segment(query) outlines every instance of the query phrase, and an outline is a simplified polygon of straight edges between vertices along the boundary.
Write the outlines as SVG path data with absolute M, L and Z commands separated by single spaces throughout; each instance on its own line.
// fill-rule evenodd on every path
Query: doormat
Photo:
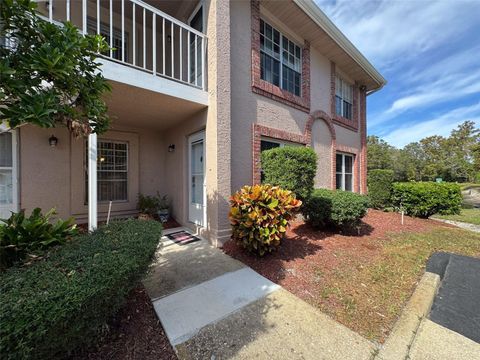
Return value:
M 167 235 L 166 234 L 167 238 L 180 245 L 184 245 L 192 243 L 200 240 L 201 239 L 185 231 L 179 231 L 177 232 L 171 233 Z

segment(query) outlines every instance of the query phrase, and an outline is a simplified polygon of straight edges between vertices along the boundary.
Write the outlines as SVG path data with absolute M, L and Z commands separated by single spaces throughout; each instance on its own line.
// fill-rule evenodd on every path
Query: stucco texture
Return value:
M 244 185 L 252 183 L 252 124 L 256 123 L 265 126 L 304 136 L 309 113 L 294 108 L 286 104 L 252 92 L 251 83 L 252 76 L 251 71 L 251 6 L 250 1 L 232 1 L 231 6 L 231 43 L 235 45 L 231 47 L 231 94 L 232 100 L 231 105 L 232 157 L 231 161 L 232 175 L 232 192 Z M 321 54 L 321 50 L 312 47 L 310 53 L 310 85 L 311 102 L 310 114 L 320 109 L 331 116 L 331 61 Z M 312 145 L 318 156 L 318 171 L 315 181 L 315 186 L 331 188 L 331 165 L 331 133 L 323 120 L 318 119 L 314 121 L 312 132 Z M 361 139 L 359 133 L 340 126 L 334 125 L 337 132 L 337 142 L 359 150 Z M 261 17 L 274 18 L 274 14 L 267 12 L 260 6 Z M 289 34 L 295 34 L 294 30 L 283 27 L 282 30 Z

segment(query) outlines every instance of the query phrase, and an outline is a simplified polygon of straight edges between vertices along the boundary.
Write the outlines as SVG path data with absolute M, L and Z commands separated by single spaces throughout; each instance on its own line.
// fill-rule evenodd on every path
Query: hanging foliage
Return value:
M 82 35 L 76 27 L 69 22 L 57 25 L 40 18 L 36 12 L 36 3 L 30 0 L 2 0 L 0 7 L 0 80 L 0 123 L 6 123 L 11 129 L 24 124 L 32 124 L 45 128 L 66 126 L 77 136 L 84 136 L 90 133 L 102 133 L 108 129 L 109 119 L 103 96 L 110 88 L 100 69 L 100 64 L 96 61 L 97 55 L 109 49 L 104 39 L 98 35 Z

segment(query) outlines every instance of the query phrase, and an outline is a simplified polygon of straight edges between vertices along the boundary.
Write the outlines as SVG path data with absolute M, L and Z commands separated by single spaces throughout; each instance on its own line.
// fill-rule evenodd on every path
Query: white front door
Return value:
M 203 131 L 190 136 L 188 141 L 189 161 L 189 221 L 201 226 L 205 226 L 206 193 L 205 182 L 205 137 Z
M 15 132 L 5 132 L 0 134 L 0 219 L 5 219 L 11 216 L 11 212 L 17 212 L 17 177 L 16 136 Z

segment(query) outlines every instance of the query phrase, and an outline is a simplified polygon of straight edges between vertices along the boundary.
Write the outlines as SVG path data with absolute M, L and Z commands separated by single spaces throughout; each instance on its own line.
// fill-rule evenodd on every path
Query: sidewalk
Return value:
M 181 359 L 365 359 L 371 359 L 376 349 L 375 345 L 327 316 L 238 261 L 231 258 L 202 240 L 183 245 L 175 243 L 164 236 L 151 274 L 145 279 L 144 284 L 152 300 L 155 310 L 170 341 Z M 183 229 L 169 229 L 165 235 L 177 232 Z
M 365 339 L 238 261 L 230 257 L 200 238 L 193 238 L 181 228 L 167 230 L 161 242 L 152 271 L 144 281 L 145 286 L 164 329 L 180 359 L 340 359 L 344 360 L 370 359 L 393 360 L 408 358 L 414 360 L 480 358 L 480 344 L 430 320 L 431 307 L 442 281 L 435 268 L 433 261 L 427 270 L 384 345 L 379 346 Z M 179 243 L 172 241 L 168 236 L 174 237 Z

